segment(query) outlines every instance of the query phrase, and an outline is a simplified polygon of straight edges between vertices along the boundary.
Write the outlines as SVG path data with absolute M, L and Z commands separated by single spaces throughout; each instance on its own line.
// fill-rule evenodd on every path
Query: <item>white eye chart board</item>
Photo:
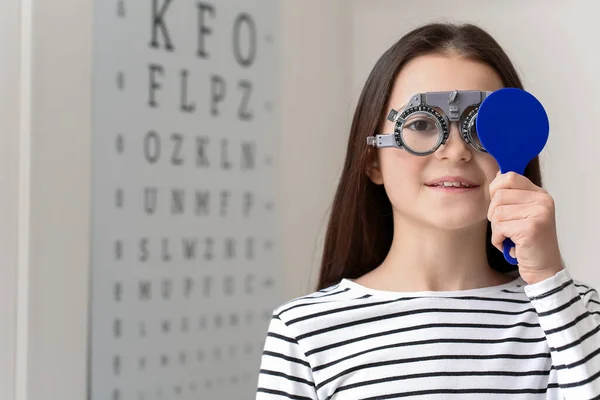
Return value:
M 204 1 L 164 0 L 95 0 L 93 58 L 93 176 L 92 257 L 90 327 L 89 396 L 90 400 L 254 399 L 260 358 L 271 313 L 279 300 L 277 209 L 276 189 L 279 97 L 278 2 L 274 0 Z

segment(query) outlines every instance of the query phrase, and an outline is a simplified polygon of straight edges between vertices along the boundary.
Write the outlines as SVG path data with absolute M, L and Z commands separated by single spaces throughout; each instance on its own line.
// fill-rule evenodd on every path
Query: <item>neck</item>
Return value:
M 486 247 L 486 235 L 487 223 L 484 221 L 478 224 L 458 230 L 444 230 L 404 218 L 394 217 L 394 236 L 390 251 L 379 269 L 379 277 L 384 276 L 391 290 L 402 291 L 445 291 L 464 290 L 497 285 L 505 283 L 508 279 L 492 269 L 487 262 Z

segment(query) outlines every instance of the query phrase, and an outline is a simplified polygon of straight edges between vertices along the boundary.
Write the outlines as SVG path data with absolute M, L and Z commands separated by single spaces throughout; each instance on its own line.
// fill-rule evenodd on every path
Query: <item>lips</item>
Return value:
M 459 188 L 472 188 L 480 186 L 472 180 L 466 178 L 461 176 L 444 176 L 446 177 L 441 177 L 426 183 L 426 186 L 434 187 Z

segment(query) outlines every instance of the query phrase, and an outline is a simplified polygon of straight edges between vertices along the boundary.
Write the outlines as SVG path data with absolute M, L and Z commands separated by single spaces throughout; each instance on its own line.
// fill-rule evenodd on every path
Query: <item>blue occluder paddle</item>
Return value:
M 481 105 L 476 118 L 476 129 L 481 143 L 488 153 L 493 156 L 499 165 L 501 173 L 513 172 L 523 175 L 526 167 L 543 149 L 548 139 L 549 131 L 549 122 L 548 117 L 541 103 L 531 94 L 526 91 L 516 88 L 503 88 L 492 93 L 485 98 Z M 503 243 L 503 251 L 505 259 L 514 266 L 518 263 L 517 259 L 510 255 L 510 249 L 516 245 L 509 237 Z

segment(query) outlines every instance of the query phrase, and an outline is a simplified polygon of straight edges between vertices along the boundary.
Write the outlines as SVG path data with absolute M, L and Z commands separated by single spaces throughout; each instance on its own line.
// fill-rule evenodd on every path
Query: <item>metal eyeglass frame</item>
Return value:
M 476 120 L 477 113 L 483 100 L 493 92 L 490 91 L 464 90 L 456 90 L 452 91 L 428 92 L 414 94 L 401 112 L 391 109 L 386 119 L 395 123 L 393 134 L 379 134 L 367 137 L 367 144 L 377 148 L 396 148 L 403 149 L 416 156 L 424 156 L 434 153 L 441 145 L 446 143 L 449 135 L 449 123 L 455 121 L 463 121 L 459 125 L 462 139 L 477 151 L 487 153 L 487 151 L 473 139 L 470 132 Z M 427 114 L 432 117 L 441 133 L 437 142 L 431 150 L 424 152 L 416 152 L 403 144 L 401 134 L 403 125 L 408 117 L 415 112 Z M 470 107 L 474 108 L 463 118 L 463 113 Z M 434 107 L 442 109 L 441 115 Z

